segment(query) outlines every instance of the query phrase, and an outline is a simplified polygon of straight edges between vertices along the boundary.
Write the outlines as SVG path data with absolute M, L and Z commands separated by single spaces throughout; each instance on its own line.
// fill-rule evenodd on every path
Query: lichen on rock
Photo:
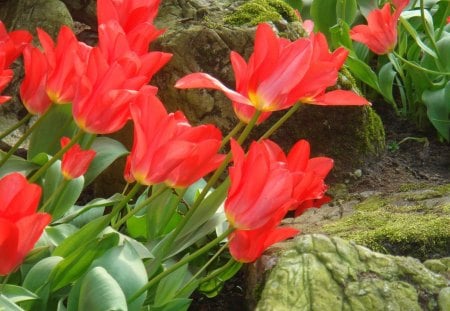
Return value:
M 380 254 L 363 247 L 336 237 L 330 238 L 324 235 L 315 234 L 298 236 L 292 243 L 293 247 L 281 253 L 276 266 L 270 271 L 256 309 L 260 311 L 272 310 L 276 311 L 293 310 L 311 311 L 316 310 L 433 310 L 438 309 L 438 301 L 442 300 L 440 292 L 448 286 L 448 280 L 442 276 L 429 270 L 416 259 L 409 257 L 400 257 Z

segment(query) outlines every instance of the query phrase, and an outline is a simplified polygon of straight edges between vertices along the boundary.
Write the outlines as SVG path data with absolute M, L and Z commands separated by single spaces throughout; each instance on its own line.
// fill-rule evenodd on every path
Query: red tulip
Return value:
M 247 156 L 241 148 L 233 139 L 231 142 L 231 148 L 233 156 L 233 165 L 229 170 L 231 184 L 225 204 L 225 213 L 230 224 L 236 229 L 249 230 L 256 229 L 262 227 L 272 218 L 273 214 L 278 212 L 286 214 L 289 208 L 294 202 L 292 196 L 293 180 L 285 162 L 277 161 L 276 157 L 271 151 L 271 145 L 267 145 L 263 142 L 253 142 L 250 147 Z M 275 147 L 273 151 L 276 152 Z
M 186 76 L 177 81 L 175 87 L 182 89 L 191 88 L 210 88 L 223 91 L 228 98 L 232 100 L 234 109 L 240 120 L 248 123 L 256 110 L 263 112 L 256 123 L 261 123 L 274 111 L 288 108 L 300 101 L 305 103 L 327 105 L 364 105 L 368 104 L 367 100 L 349 91 L 341 90 L 325 93 L 326 89 L 336 83 L 339 70 L 348 54 L 344 49 L 338 49 L 333 53 L 329 53 L 327 44 L 323 35 L 319 34 L 308 38 L 302 38 L 292 42 L 282 38 L 277 38 L 268 24 L 260 24 L 256 30 L 254 52 L 251 56 L 248 63 L 237 53 L 233 51 L 230 56 L 236 80 L 236 91 L 230 89 L 216 79 L 205 73 L 194 73 Z
M 222 136 L 219 130 L 212 125 L 204 125 L 193 127 L 189 124 L 183 113 L 179 112 L 168 114 L 160 101 L 156 98 L 154 89 L 147 88 L 142 90 L 131 107 L 131 112 L 134 123 L 134 141 L 130 156 L 131 160 L 131 172 L 138 183 L 149 185 L 163 182 L 172 187 L 186 187 L 218 167 L 225 157 L 217 153 L 220 147 Z
M 32 40 L 32 36 L 29 32 L 24 30 L 20 30 L 12 31 L 8 33 L 3 23 L 0 20 L 0 53 L 4 53 L 5 61 L 3 68 L 8 68 L 15 59 L 21 54 L 23 50 Z
M 23 103 L 29 113 L 43 115 L 51 105 L 51 101 L 46 92 L 47 73 L 48 69 L 46 56 L 37 48 L 29 46 L 23 52 L 25 76 L 20 87 L 20 95 Z
M 71 29 L 67 26 L 63 26 L 59 33 L 56 44 L 48 34 L 41 29 L 37 30 L 39 39 L 43 48 L 47 61 L 47 76 L 46 89 L 48 96 L 54 103 L 63 104 L 72 102 L 74 96 L 76 84 L 80 74 L 84 71 L 85 63 L 91 48 L 85 44 L 78 41 Z
M 6 88 L 13 77 L 13 70 L 4 68 L 5 59 L 4 54 L 0 54 L 0 94 Z M 8 96 L 0 96 L 0 105 L 4 103 L 10 99 L 12 97 Z
M 51 215 L 44 213 L 35 213 L 41 197 L 41 188 L 37 185 L 28 183 L 25 177 L 17 173 L 12 173 L 0 179 L 0 275 L 6 275 L 10 273 L 19 266 L 28 252 L 32 249 L 42 233 L 44 229 L 51 221 Z
M 62 158 L 61 166 L 61 170 L 63 175 L 66 180 L 69 180 L 77 178 L 85 174 L 90 164 L 95 157 L 96 153 L 94 150 L 82 150 L 79 144 L 75 144 L 68 150 L 64 154 Z M 71 140 L 67 137 L 61 137 L 61 146 L 65 147 Z
M 409 1 L 407 0 L 395 0 L 394 4 L 396 7 L 393 13 L 391 13 L 390 3 L 386 3 L 382 9 L 376 9 L 369 13 L 367 18 L 368 24 L 366 25 L 358 25 L 352 28 L 350 32 L 350 35 L 353 40 L 363 43 L 376 54 L 381 55 L 391 52 L 395 47 L 397 43 L 397 23 L 402 10 L 405 8 Z
M 283 213 L 273 214 L 273 217 L 262 227 L 252 230 L 236 230 L 229 235 L 229 249 L 231 254 L 234 259 L 240 262 L 247 263 L 252 262 L 259 258 L 267 248 L 276 243 L 292 237 L 299 233 L 299 230 L 287 227 L 278 227 L 284 215 Z
M 126 159 L 125 167 L 124 169 L 123 176 L 126 182 L 129 183 L 133 183 L 136 181 L 132 173 L 131 172 L 131 157 L 129 154 Z

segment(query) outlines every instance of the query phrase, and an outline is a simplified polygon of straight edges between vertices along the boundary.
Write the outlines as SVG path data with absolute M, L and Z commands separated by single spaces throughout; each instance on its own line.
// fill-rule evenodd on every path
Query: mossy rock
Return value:
M 392 254 L 410 256 L 423 260 L 431 258 L 450 257 L 450 199 L 450 184 L 418 190 L 406 191 L 390 195 L 372 196 L 353 206 L 354 213 L 341 219 L 331 221 L 322 227 L 318 231 L 348 239 L 377 251 Z
M 256 310 L 263 311 L 287 311 L 297 310 L 301 311 L 344 310 L 391 310 L 395 311 L 446 310 L 440 307 L 446 303 L 449 282 L 446 278 L 427 269 L 424 265 L 414 258 L 386 255 L 374 252 L 366 248 L 336 237 L 331 238 L 323 235 L 314 234 L 312 235 L 300 235 L 290 243 L 290 248 L 280 252 L 276 264 L 267 275 Z

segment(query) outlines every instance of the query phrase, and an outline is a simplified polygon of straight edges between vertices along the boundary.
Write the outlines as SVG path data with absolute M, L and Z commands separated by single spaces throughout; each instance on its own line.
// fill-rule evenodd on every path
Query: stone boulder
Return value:
M 331 238 L 324 235 L 314 234 L 312 235 L 301 235 L 294 239 L 278 258 L 266 254 L 265 265 L 259 262 L 259 270 L 255 269 L 258 265 L 253 265 L 253 270 L 250 274 L 254 282 L 252 287 L 254 296 L 260 291 L 259 301 L 256 307 L 258 311 L 285 311 L 362 310 L 406 310 L 410 311 L 431 310 L 449 310 L 450 291 L 448 278 L 430 270 L 416 259 L 409 257 L 401 257 L 381 254 L 355 244 L 336 237 Z M 277 262 L 267 275 L 263 289 L 259 288 L 254 284 L 261 284 L 261 271 L 268 269 L 267 262 L 272 264 Z M 439 263 L 447 272 L 450 267 L 448 260 Z

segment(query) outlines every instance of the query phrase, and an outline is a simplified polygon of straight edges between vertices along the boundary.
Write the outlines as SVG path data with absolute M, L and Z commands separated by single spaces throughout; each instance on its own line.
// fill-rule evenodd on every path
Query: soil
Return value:
M 387 147 L 385 153 L 376 160 L 362 168 L 360 172 L 356 172 L 349 175 L 348 179 L 341 181 L 350 194 L 379 192 L 381 195 L 395 192 L 404 184 L 417 184 L 433 186 L 450 183 L 450 143 L 441 142 L 430 126 L 427 130 L 421 130 L 411 122 L 396 115 L 391 108 L 385 105 L 373 106 L 382 119 L 385 127 Z M 247 310 L 245 296 L 245 274 L 241 272 L 225 284 L 224 288 L 218 296 L 213 298 L 207 298 L 197 293 L 189 310 L 194 311 L 243 311 Z M 332 213 L 336 212 L 334 207 Z

